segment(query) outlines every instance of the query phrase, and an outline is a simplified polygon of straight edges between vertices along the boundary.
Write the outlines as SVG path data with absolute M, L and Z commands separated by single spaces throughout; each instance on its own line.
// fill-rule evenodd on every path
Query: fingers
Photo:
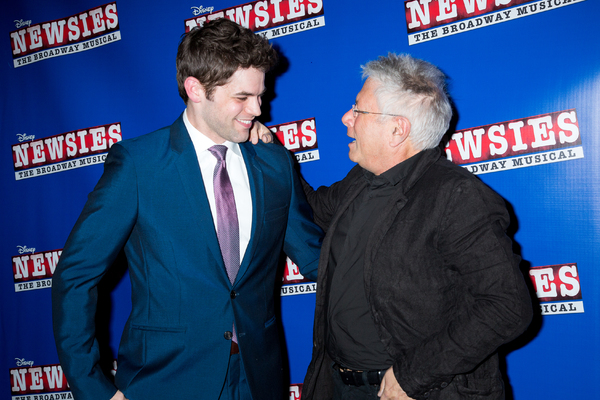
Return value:
M 380 388 L 377 394 L 379 398 L 380 397 L 383 395 L 385 388 L 385 376 L 382 380 L 381 385 L 380 383 Z
M 273 136 L 272 134 L 268 129 L 267 132 L 263 132 L 261 135 L 261 140 L 265 143 L 271 143 L 273 140 Z

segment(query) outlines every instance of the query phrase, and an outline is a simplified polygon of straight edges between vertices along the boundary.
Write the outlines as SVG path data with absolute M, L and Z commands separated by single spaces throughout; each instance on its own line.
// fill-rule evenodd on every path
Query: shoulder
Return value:
M 423 168 L 424 171 L 418 180 L 408 193 L 410 197 L 410 191 L 414 195 L 418 193 L 426 197 L 434 197 L 443 202 L 448 201 L 452 198 L 456 200 L 477 197 L 484 201 L 504 206 L 505 202 L 503 198 L 481 180 L 478 176 L 474 175 L 466 169 L 453 163 L 443 156 L 443 152 L 437 152 L 440 157 L 430 157 L 428 162 L 426 157 L 437 154 L 432 150 L 420 163 L 429 163 L 424 168 L 422 164 L 416 168 Z
M 271 158 L 286 160 L 293 158 L 291 152 L 282 145 L 275 143 L 265 143 L 261 141 L 255 145 L 250 142 L 246 142 L 239 145 L 244 146 L 248 149 L 254 149 L 258 157 Z
M 155 131 L 135 137 L 123 140 L 116 143 L 131 153 L 142 152 L 168 144 L 170 139 L 170 127 L 165 127 Z
M 278 169 L 281 173 L 294 169 L 295 159 L 292 153 L 283 146 L 275 143 L 266 143 L 260 142 L 255 145 L 250 142 L 243 143 L 240 143 L 240 147 L 245 156 L 264 167 L 269 167 L 274 169 Z
M 421 177 L 420 181 L 428 186 L 438 187 L 453 187 L 459 184 L 474 185 L 474 186 L 485 185 L 479 178 L 464 168 L 455 164 L 447 159 L 439 149 L 431 149 L 426 152 L 416 168 L 423 168 L 424 171 Z
M 363 177 L 365 173 L 365 170 L 357 164 L 347 173 L 347 174 L 343 179 L 332 184 L 328 187 L 320 187 L 319 190 L 323 189 L 327 189 L 328 191 L 336 196 L 342 196 L 349 190 L 358 182 L 360 182 L 360 177 Z
M 123 140 L 114 144 L 111 148 L 108 155 L 108 159 L 117 157 L 124 158 L 130 158 L 139 166 L 157 163 L 163 160 L 168 160 L 175 156 L 172 151 L 172 137 L 170 127 L 166 127 L 135 137 Z

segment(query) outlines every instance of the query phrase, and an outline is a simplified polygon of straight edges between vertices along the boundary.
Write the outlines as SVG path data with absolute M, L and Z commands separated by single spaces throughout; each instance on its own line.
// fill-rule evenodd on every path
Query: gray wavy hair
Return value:
M 401 115 L 407 118 L 411 124 L 410 140 L 415 149 L 420 150 L 432 148 L 437 146 L 448 129 L 452 114 L 452 108 L 446 90 L 446 77 L 444 73 L 431 63 L 413 57 L 407 54 L 399 54 L 390 53 L 386 56 L 382 56 L 362 66 L 363 78 L 370 78 L 376 81 L 377 86 L 375 94 L 381 113 Z

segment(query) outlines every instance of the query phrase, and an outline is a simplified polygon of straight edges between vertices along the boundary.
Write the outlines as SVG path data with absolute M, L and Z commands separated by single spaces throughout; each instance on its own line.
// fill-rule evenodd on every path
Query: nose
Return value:
M 353 112 L 352 109 L 349 109 L 342 117 L 342 123 L 346 126 L 348 127 L 353 126 L 354 120 Z
M 246 106 L 245 111 L 251 115 L 257 117 L 261 115 L 261 99 L 260 97 L 256 97 L 254 98 L 250 98 L 247 103 Z

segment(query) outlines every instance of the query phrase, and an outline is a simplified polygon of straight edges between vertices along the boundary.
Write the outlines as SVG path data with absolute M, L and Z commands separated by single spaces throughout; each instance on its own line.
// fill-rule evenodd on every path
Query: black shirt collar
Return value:
M 404 180 L 409 174 L 422 156 L 425 151 L 421 151 L 408 159 L 398 164 L 379 175 L 376 175 L 363 168 L 363 174 L 365 179 L 373 189 L 389 185 L 394 186 Z

